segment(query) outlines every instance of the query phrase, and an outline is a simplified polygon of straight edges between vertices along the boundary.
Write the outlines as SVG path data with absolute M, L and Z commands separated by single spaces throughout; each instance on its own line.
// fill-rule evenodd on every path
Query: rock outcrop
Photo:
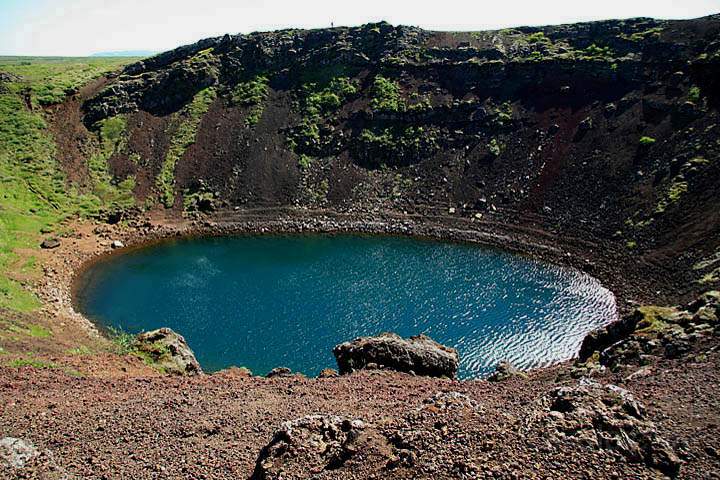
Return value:
M 337 345 L 333 350 L 341 374 L 346 374 L 358 370 L 370 367 L 385 368 L 419 375 L 454 378 L 457 372 L 459 361 L 458 353 L 455 349 L 444 346 L 423 335 L 416 336 L 405 339 L 393 333 L 384 333 L 374 337 L 361 337 L 354 340 Z
M 263 448 L 258 457 L 252 478 L 258 480 L 301 478 L 308 478 L 327 470 L 335 470 L 341 467 L 355 456 L 374 456 L 378 455 L 389 458 L 391 450 L 387 440 L 374 429 L 359 419 L 353 419 L 332 415 L 310 415 L 295 420 L 284 422 L 274 435 L 270 443 Z
M 633 462 L 643 462 L 669 476 L 675 476 L 679 473 L 681 462 L 667 441 L 660 437 L 654 424 L 645 418 L 645 407 L 633 398 L 629 392 L 614 385 L 602 385 L 590 380 L 583 379 L 575 386 L 557 388 L 550 394 L 548 411 L 544 420 L 561 438 L 580 442 L 598 448 L 614 450 Z
M 183 337 L 172 330 L 168 328 L 161 328 L 156 330 L 139 334 L 136 338 L 134 346 L 140 354 L 148 356 L 151 361 L 156 365 L 158 369 L 170 374 L 181 375 L 194 375 L 201 374 L 202 370 L 192 351 Z
M 516 377 L 526 378 L 525 374 L 514 367 L 510 362 L 506 361 L 502 361 L 496 366 L 496 370 L 488 377 L 488 381 L 495 382 L 499 382 L 507 380 L 511 378 Z
M 703 294 L 685 307 L 668 307 L 646 306 L 640 307 L 620 321 L 605 328 L 591 333 L 583 341 L 579 361 L 589 363 L 596 362 L 611 369 L 617 369 L 628 364 L 647 363 L 649 355 L 663 356 L 667 358 L 679 358 L 692 350 L 692 344 L 704 337 L 720 334 L 720 292 L 710 291 Z

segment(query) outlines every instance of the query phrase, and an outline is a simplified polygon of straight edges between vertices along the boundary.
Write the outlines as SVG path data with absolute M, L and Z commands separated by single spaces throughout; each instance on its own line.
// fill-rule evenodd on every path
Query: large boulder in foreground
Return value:
M 141 354 L 147 356 L 160 370 L 170 374 L 181 375 L 192 375 L 201 374 L 202 370 L 192 351 L 183 337 L 167 327 L 151 331 L 139 334 L 136 338 L 135 345 L 136 350 Z
M 345 342 L 336 346 L 333 351 L 341 374 L 345 374 L 368 367 L 386 368 L 402 372 L 411 372 L 418 375 L 454 378 L 458 368 L 459 358 L 456 350 L 437 343 L 425 335 L 420 335 L 404 339 L 395 333 L 385 333 L 372 337 L 361 337 L 349 342 Z
M 309 415 L 298 419 L 284 422 L 274 434 L 272 440 L 260 451 L 251 479 L 256 480 L 275 480 L 306 479 L 330 471 L 336 471 L 332 478 L 344 477 L 338 470 L 344 467 L 351 471 L 357 467 L 356 460 L 366 464 L 371 459 L 379 465 L 384 465 L 392 455 L 392 449 L 387 439 L 383 436 L 371 425 L 365 424 L 362 420 L 330 415 Z

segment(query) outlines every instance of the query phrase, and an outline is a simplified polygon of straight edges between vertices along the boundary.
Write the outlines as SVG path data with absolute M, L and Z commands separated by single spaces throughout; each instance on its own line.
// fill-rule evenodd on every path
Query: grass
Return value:
M 45 233 L 59 230 L 59 225 L 70 217 L 95 215 L 104 202 L 93 192 L 82 193 L 68 183 L 56 160 L 56 146 L 48 126 L 46 115 L 40 106 L 63 101 L 66 95 L 91 80 L 130 61 L 130 59 L 107 59 L 0 57 L 0 70 L 19 76 L 18 80 L 2 84 L 7 88 L 0 95 L 0 307 L 23 312 L 33 311 L 40 306 L 39 300 L 23 286 L 23 281 L 40 275 L 39 265 L 32 258 Z
M 268 84 L 269 80 L 266 76 L 258 75 L 249 81 L 238 84 L 231 93 L 231 100 L 233 104 L 251 107 L 246 120 L 246 125 L 252 127 L 258 123 L 264 111 L 264 103 L 268 95 Z
M 37 107 L 60 103 L 65 99 L 67 95 L 75 92 L 90 81 L 137 59 L 120 57 L 112 58 L 35 57 L 0 57 L 0 70 L 22 77 L 23 81 L 10 87 L 13 93 L 28 91 L 31 95 L 32 105 Z
M 11 360 L 6 365 L 12 368 L 16 368 L 29 367 L 41 369 L 51 369 L 58 368 L 58 365 L 52 362 L 48 362 L 36 359 L 30 358 L 21 358 L 19 359 Z
M 34 338 L 48 338 L 53 335 L 51 331 L 42 327 L 38 325 L 30 324 L 20 326 L 16 325 L 10 325 L 8 328 L 9 331 Z
M 195 142 L 198 128 L 203 117 L 216 97 L 216 90 L 211 87 L 197 93 L 191 102 L 176 115 L 173 122 L 175 129 L 170 140 L 170 145 L 157 179 L 156 184 L 161 194 L 161 200 L 166 207 L 170 208 L 174 205 L 175 197 L 175 188 L 174 181 L 176 164 L 182 158 L 188 147 Z

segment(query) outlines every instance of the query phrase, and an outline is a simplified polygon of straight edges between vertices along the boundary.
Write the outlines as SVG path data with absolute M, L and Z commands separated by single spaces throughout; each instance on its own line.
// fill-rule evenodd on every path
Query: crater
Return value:
M 523 370 L 545 366 L 574 357 L 585 334 L 618 318 L 614 295 L 594 278 L 579 271 L 477 245 L 391 236 L 309 234 L 305 235 L 253 235 L 176 239 L 101 259 L 85 270 L 78 281 L 75 300 L 79 310 L 103 328 L 113 328 L 135 333 L 168 326 L 185 337 L 205 371 L 215 371 L 232 365 L 249 367 L 255 374 L 263 374 L 280 365 L 311 376 L 334 364 L 332 346 L 348 339 L 390 331 L 406 336 L 423 333 L 460 352 L 460 379 L 480 378 L 491 372 L 499 361 L 508 360 Z

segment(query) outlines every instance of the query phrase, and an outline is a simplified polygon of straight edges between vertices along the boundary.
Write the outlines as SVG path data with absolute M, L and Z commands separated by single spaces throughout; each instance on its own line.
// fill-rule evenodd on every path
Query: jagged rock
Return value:
M 405 339 L 393 333 L 384 333 L 374 337 L 361 337 L 354 340 L 337 345 L 333 350 L 341 374 L 346 374 L 364 368 L 373 363 L 381 367 L 403 372 L 411 372 L 419 375 L 455 378 L 459 361 L 457 350 L 442 345 L 423 335 L 416 336 Z
M 172 330 L 168 328 L 161 328 L 156 330 L 139 334 L 136 338 L 135 343 L 135 348 L 141 353 L 149 356 L 159 369 L 167 373 L 179 375 L 192 375 L 201 374 L 202 370 L 193 353 L 183 337 Z
M 266 376 L 267 378 L 280 377 L 285 377 L 292 376 L 293 374 L 290 368 L 284 367 L 276 367 L 271 370 Z
M 644 317 L 639 310 L 635 310 L 632 314 L 624 316 L 619 320 L 599 329 L 593 330 L 583 339 L 578 356 L 580 361 L 584 362 L 592 356 L 594 352 L 603 350 L 634 332 L 638 322 Z
M 489 376 L 487 380 L 491 382 L 501 382 L 513 377 L 527 377 L 524 373 L 516 369 L 510 362 L 506 361 L 502 361 L 496 366 L 496 370 Z
M 40 245 L 41 248 L 46 249 L 53 249 L 59 247 L 61 244 L 59 240 L 54 238 L 49 238 L 51 239 L 45 239 Z
M 545 420 L 548 425 L 556 430 L 558 435 L 581 442 L 596 448 L 616 450 L 632 462 L 643 462 L 670 476 L 675 476 L 679 473 L 681 462 L 668 443 L 658 433 L 654 423 L 645 418 L 645 408 L 627 391 L 614 385 L 604 385 L 588 380 L 582 380 L 575 386 L 559 387 L 552 391 L 548 399 L 548 408 Z
M 0 459 L 9 466 L 15 468 L 21 468 L 30 460 L 35 457 L 40 453 L 33 443 L 22 439 L 11 437 L 5 437 L 0 440 Z
M 331 415 L 310 415 L 291 421 L 284 422 L 274 435 L 270 443 L 263 448 L 258 456 L 252 479 L 273 479 L 308 478 L 323 471 L 339 469 L 356 456 L 361 457 L 380 455 L 390 458 L 392 450 L 387 440 L 376 431 L 361 420 Z

